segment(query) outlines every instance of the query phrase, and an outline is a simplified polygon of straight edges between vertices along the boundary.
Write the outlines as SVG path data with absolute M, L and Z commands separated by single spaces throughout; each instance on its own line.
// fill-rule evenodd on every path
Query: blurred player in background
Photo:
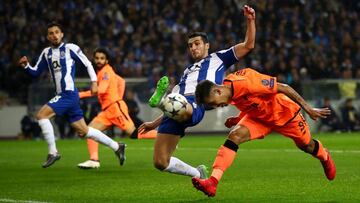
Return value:
M 222 85 L 217 85 L 212 82 L 207 80 L 200 82 L 196 88 L 196 101 L 200 104 L 204 104 L 213 108 L 222 107 L 231 104 L 236 106 L 241 112 L 237 117 L 228 118 L 225 124 L 228 128 L 235 126 L 229 134 L 228 138 L 225 142 L 219 149 L 213 165 L 213 169 L 210 179 L 205 179 L 193 178 L 192 180 L 195 187 L 209 196 L 215 196 L 217 185 L 226 169 L 230 166 L 235 158 L 239 144 L 256 139 L 262 139 L 271 132 L 274 131 L 292 139 L 298 148 L 320 160 L 326 176 L 330 180 L 334 180 L 336 173 L 335 165 L 329 153 L 318 140 L 312 139 L 309 127 L 306 121 L 300 112 L 302 107 L 312 119 L 324 118 L 332 112 L 327 108 L 316 109 L 311 107 L 295 90 L 286 84 L 278 83 L 275 77 L 261 74 L 251 69 L 247 68 L 228 75 L 225 79 Z
M 102 110 L 91 122 L 89 126 L 98 130 L 103 131 L 115 125 L 127 134 L 131 138 L 135 139 L 148 138 L 155 138 L 157 133 L 154 129 L 146 133 L 138 133 L 138 131 L 129 115 L 127 106 L 123 99 L 125 88 L 125 81 L 123 78 L 116 74 L 109 62 L 109 53 L 103 48 L 99 48 L 94 51 L 94 62 L 98 70 L 97 75 L 98 92 L 97 93 L 98 99 Z M 98 143 L 91 139 L 87 139 L 88 149 L 91 159 L 77 165 L 78 167 L 86 169 L 99 168 L 100 164 L 98 154 Z M 95 94 L 89 90 L 78 93 L 81 98 L 95 96 Z
M 38 76 L 46 69 L 48 69 L 52 77 L 56 90 L 56 96 L 43 106 L 36 115 L 43 134 L 48 144 L 48 155 L 46 161 L 42 166 L 45 168 L 50 166 L 61 157 L 56 147 L 54 132 L 53 127 L 49 119 L 56 115 L 65 116 L 66 118 L 81 136 L 95 140 L 111 148 L 119 159 L 122 165 L 124 157 L 125 144 L 116 142 L 95 128 L 88 127 L 84 120 L 82 111 L 79 104 L 79 95 L 74 83 L 76 63 L 80 64 L 87 68 L 87 71 L 91 79 L 91 93 L 97 94 L 97 80 L 95 72 L 91 63 L 86 57 L 77 45 L 70 43 L 64 43 L 62 40 L 64 35 L 61 28 L 60 24 L 53 22 L 47 26 L 47 38 L 51 45 L 43 50 L 35 66 L 31 66 L 26 56 L 23 56 L 19 61 L 19 65 L 23 67 L 27 72 L 33 76 Z
M 154 148 L 154 164 L 157 169 L 168 172 L 195 177 L 206 177 L 206 166 L 200 165 L 197 169 L 191 166 L 177 158 L 172 156 L 175 149 L 180 140 L 185 134 L 185 128 L 197 125 L 202 119 L 206 109 L 201 105 L 196 104 L 194 95 L 196 86 L 198 82 L 207 79 L 212 81 L 218 84 L 222 83 L 226 70 L 243 57 L 255 46 L 255 12 L 253 8 L 246 5 L 242 8 L 247 21 L 247 29 L 244 42 L 235 45 L 228 49 L 209 54 L 208 51 L 210 45 L 206 34 L 201 32 L 196 32 L 188 36 L 188 46 L 190 54 L 195 63 L 190 65 L 186 68 L 180 81 L 172 90 L 172 92 L 181 94 L 185 96 L 188 102 L 186 107 L 186 111 L 180 118 L 176 120 L 162 115 L 153 121 L 144 123 L 138 130 L 152 130 L 159 126 L 156 140 Z M 157 88 L 155 92 L 149 101 L 149 105 L 153 107 L 161 107 L 161 101 L 168 88 L 169 82 L 168 77 L 163 77 L 158 81 Z

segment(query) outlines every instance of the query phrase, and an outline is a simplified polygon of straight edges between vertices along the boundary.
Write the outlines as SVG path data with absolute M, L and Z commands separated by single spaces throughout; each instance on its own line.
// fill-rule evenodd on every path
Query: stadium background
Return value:
M 49 45 L 46 40 L 46 24 L 52 20 L 58 20 L 64 27 L 65 41 L 78 44 L 91 60 L 93 49 L 101 45 L 111 51 L 113 65 L 121 76 L 126 77 L 128 90 L 135 93 L 135 99 L 141 109 L 139 115 L 144 121 L 153 118 L 160 112 L 150 110 L 145 102 L 149 97 L 158 78 L 165 74 L 172 77 L 173 82 L 178 80 L 185 66 L 191 62 L 186 49 L 186 36 L 189 31 L 200 30 L 208 33 L 212 51 L 226 48 L 243 39 L 245 28 L 244 18 L 240 8 L 246 3 L 256 9 L 257 25 L 256 46 L 254 50 L 229 71 L 248 66 L 268 74 L 277 76 L 280 81 L 290 84 L 315 106 L 322 106 L 323 98 L 329 97 L 340 118 L 345 100 L 352 97 L 355 116 L 360 108 L 360 23 L 359 18 L 360 2 L 356 0 L 262 0 L 258 1 L 228 0 L 144 0 L 92 1 L 78 0 L 50 1 L 32 0 L 0 0 L 0 202 L 42 203 L 47 202 L 246 202 L 360 202 L 359 132 L 348 133 L 349 129 L 334 130 L 336 133 L 314 133 L 315 138 L 320 139 L 330 150 L 337 165 L 338 175 L 334 181 L 328 182 L 324 176 L 320 164 L 311 157 L 296 149 L 291 141 L 280 136 L 272 135 L 263 140 L 242 144 L 234 164 L 227 172 L 219 186 L 217 197 L 210 199 L 195 191 L 187 177 L 158 172 L 152 165 L 153 140 L 133 140 L 115 137 L 128 143 L 126 166 L 119 167 L 112 152 L 100 146 L 101 169 L 92 171 L 77 170 L 76 165 L 88 158 L 85 141 L 64 139 L 56 141 L 63 158 L 51 168 L 45 170 L 40 167 L 46 153 L 46 144 L 39 135 L 24 141 L 6 140 L 2 138 L 23 138 L 21 121 L 27 114 L 33 123 L 33 113 L 53 95 L 51 83 L 46 73 L 39 78 L 32 78 L 16 65 L 20 56 L 27 55 L 34 65 L 42 49 Z M 201 163 L 211 167 L 218 146 L 224 142 L 224 137 L 228 131 L 222 124 L 226 116 L 235 114 L 236 110 L 229 108 L 208 112 L 205 121 L 182 139 L 175 155 L 193 165 Z M 87 120 L 96 113 L 96 99 L 83 101 Z M 77 85 L 81 88 L 88 87 L 88 79 L 85 69 L 77 68 Z M 312 130 L 318 131 L 317 124 L 311 122 Z M 193 136 L 195 132 L 202 132 L 204 136 Z M 57 131 L 61 122 L 54 120 Z M 355 123 L 359 121 L 359 117 L 355 117 Z
M 267 1 L 213 1 L 164 1 L 160 0 L 126 1 L 42 1 L 38 0 L 26 1 L 4 1 L 0 4 L 0 58 L 0 114 L 10 116 L 1 126 L 3 136 L 13 136 L 19 132 L 20 121 L 24 114 L 35 112 L 37 108 L 53 96 L 51 84 L 47 72 L 39 78 L 31 78 L 15 64 L 20 56 L 27 55 L 34 65 L 42 49 L 48 45 L 46 38 L 46 24 L 55 19 L 63 25 L 65 42 L 73 42 L 79 45 L 91 60 L 94 48 L 101 46 L 109 49 L 112 58 L 111 62 L 119 74 L 128 79 L 127 90 L 135 92 L 137 101 L 140 106 L 140 118 L 147 120 L 153 118 L 158 112 L 151 111 L 144 103 L 149 97 L 157 80 L 163 75 L 169 75 L 174 83 L 178 81 L 186 65 L 191 63 L 186 47 L 187 33 L 191 31 L 204 31 L 208 33 L 211 45 L 211 51 L 227 48 L 243 39 L 245 28 L 244 17 L 240 8 L 246 3 L 255 7 L 257 20 L 256 48 L 250 54 L 229 70 L 229 72 L 244 67 L 252 67 L 263 73 L 277 76 L 278 80 L 289 84 L 315 106 L 321 106 L 323 97 L 328 97 L 332 100 L 336 113 L 341 117 L 341 109 L 346 98 L 356 99 L 353 103 L 356 110 L 360 108 L 358 100 L 360 93 L 359 83 L 360 75 L 360 40 L 359 1 L 354 0 L 340 1 L 271 0 Z M 212 126 L 207 120 L 195 131 L 226 131 L 220 122 L 211 129 L 205 126 Z M 87 74 L 85 69 L 77 68 L 78 86 L 86 88 Z M 221 120 L 229 114 L 234 114 L 233 110 L 224 109 L 210 114 Z

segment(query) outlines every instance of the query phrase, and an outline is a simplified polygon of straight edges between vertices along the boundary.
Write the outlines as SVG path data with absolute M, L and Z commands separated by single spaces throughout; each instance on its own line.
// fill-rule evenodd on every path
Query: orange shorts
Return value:
M 125 102 L 121 100 L 112 104 L 103 111 L 98 114 L 93 120 L 94 121 L 102 124 L 108 127 L 114 125 L 121 129 L 121 130 L 125 130 L 129 128 L 134 126 L 134 124 L 128 113 L 128 108 Z
M 309 126 L 304 118 L 301 113 L 298 113 L 292 120 L 283 126 L 278 126 L 266 124 L 258 120 L 251 118 L 247 115 L 242 118 L 238 124 L 240 124 L 248 128 L 250 132 L 250 140 L 257 139 L 262 139 L 271 132 L 274 131 L 287 137 L 291 138 L 295 142 L 297 146 L 302 146 L 310 144 L 311 136 Z

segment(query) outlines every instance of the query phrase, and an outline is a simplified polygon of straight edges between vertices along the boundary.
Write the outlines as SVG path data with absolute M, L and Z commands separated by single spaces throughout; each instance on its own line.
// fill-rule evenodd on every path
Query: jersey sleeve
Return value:
M 81 50 L 80 47 L 74 44 L 68 44 L 68 46 L 70 50 L 71 57 L 76 61 L 80 63 L 87 68 L 87 71 L 92 82 L 93 82 L 97 81 L 97 77 L 94 69 L 92 65 L 92 64 Z
M 117 75 L 116 74 L 118 88 L 119 94 L 119 96 L 122 100 L 124 95 L 125 90 L 125 86 L 126 86 L 125 80 L 121 77 Z
M 262 74 L 252 69 L 248 68 L 236 72 L 233 74 L 229 75 L 230 77 L 224 80 L 224 85 L 226 81 L 231 81 L 231 83 L 233 90 L 233 97 L 237 97 L 242 96 L 246 94 L 255 94 L 259 95 L 264 94 L 272 94 L 277 93 L 277 85 L 276 78 L 268 75 Z
M 222 60 L 224 64 L 226 69 L 227 69 L 237 62 L 238 60 L 238 59 L 235 54 L 234 49 L 234 47 L 231 47 L 231 48 L 224 50 L 223 50 L 216 52 L 216 55 Z
M 44 49 L 39 57 L 35 66 L 33 67 L 29 64 L 25 67 L 25 71 L 28 73 L 33 76 L 37 76 L 41 74 L 48 66 L 45 55 L 46 49 Z

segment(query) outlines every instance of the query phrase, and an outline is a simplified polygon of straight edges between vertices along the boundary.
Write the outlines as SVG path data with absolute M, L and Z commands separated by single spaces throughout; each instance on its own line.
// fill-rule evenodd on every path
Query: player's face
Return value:
M 188 46 L 191 57 L 196 61 L 198 61 L 204 58 L 208 55 L 209 45 L 209 43 L 204 43 L 203 38 L 202 40 L 201 36 L 197 36 L 197 37 L 190 38 L 188 41 Z
M 208 98 L 204 100 L 206 105 L 214 108 L 223 107 L 227 106 L 228 104 L 227 97 L 224 93 L 224 92 L 219 89 L 213 89 L 210 94 Z
M 63 37 L 63 33 L 59 27 L 58 26 L 55 26 L 48 28 L 47 34 L 47 38 L 53 46 L 57 47 L 58 46 L 61 44 Z
M 94 56 L 94 62 L 96 65 L 97 69 L 100 69 L 108 63 L 108 61 L 105 54 L 100 52 L 96 52 Z

